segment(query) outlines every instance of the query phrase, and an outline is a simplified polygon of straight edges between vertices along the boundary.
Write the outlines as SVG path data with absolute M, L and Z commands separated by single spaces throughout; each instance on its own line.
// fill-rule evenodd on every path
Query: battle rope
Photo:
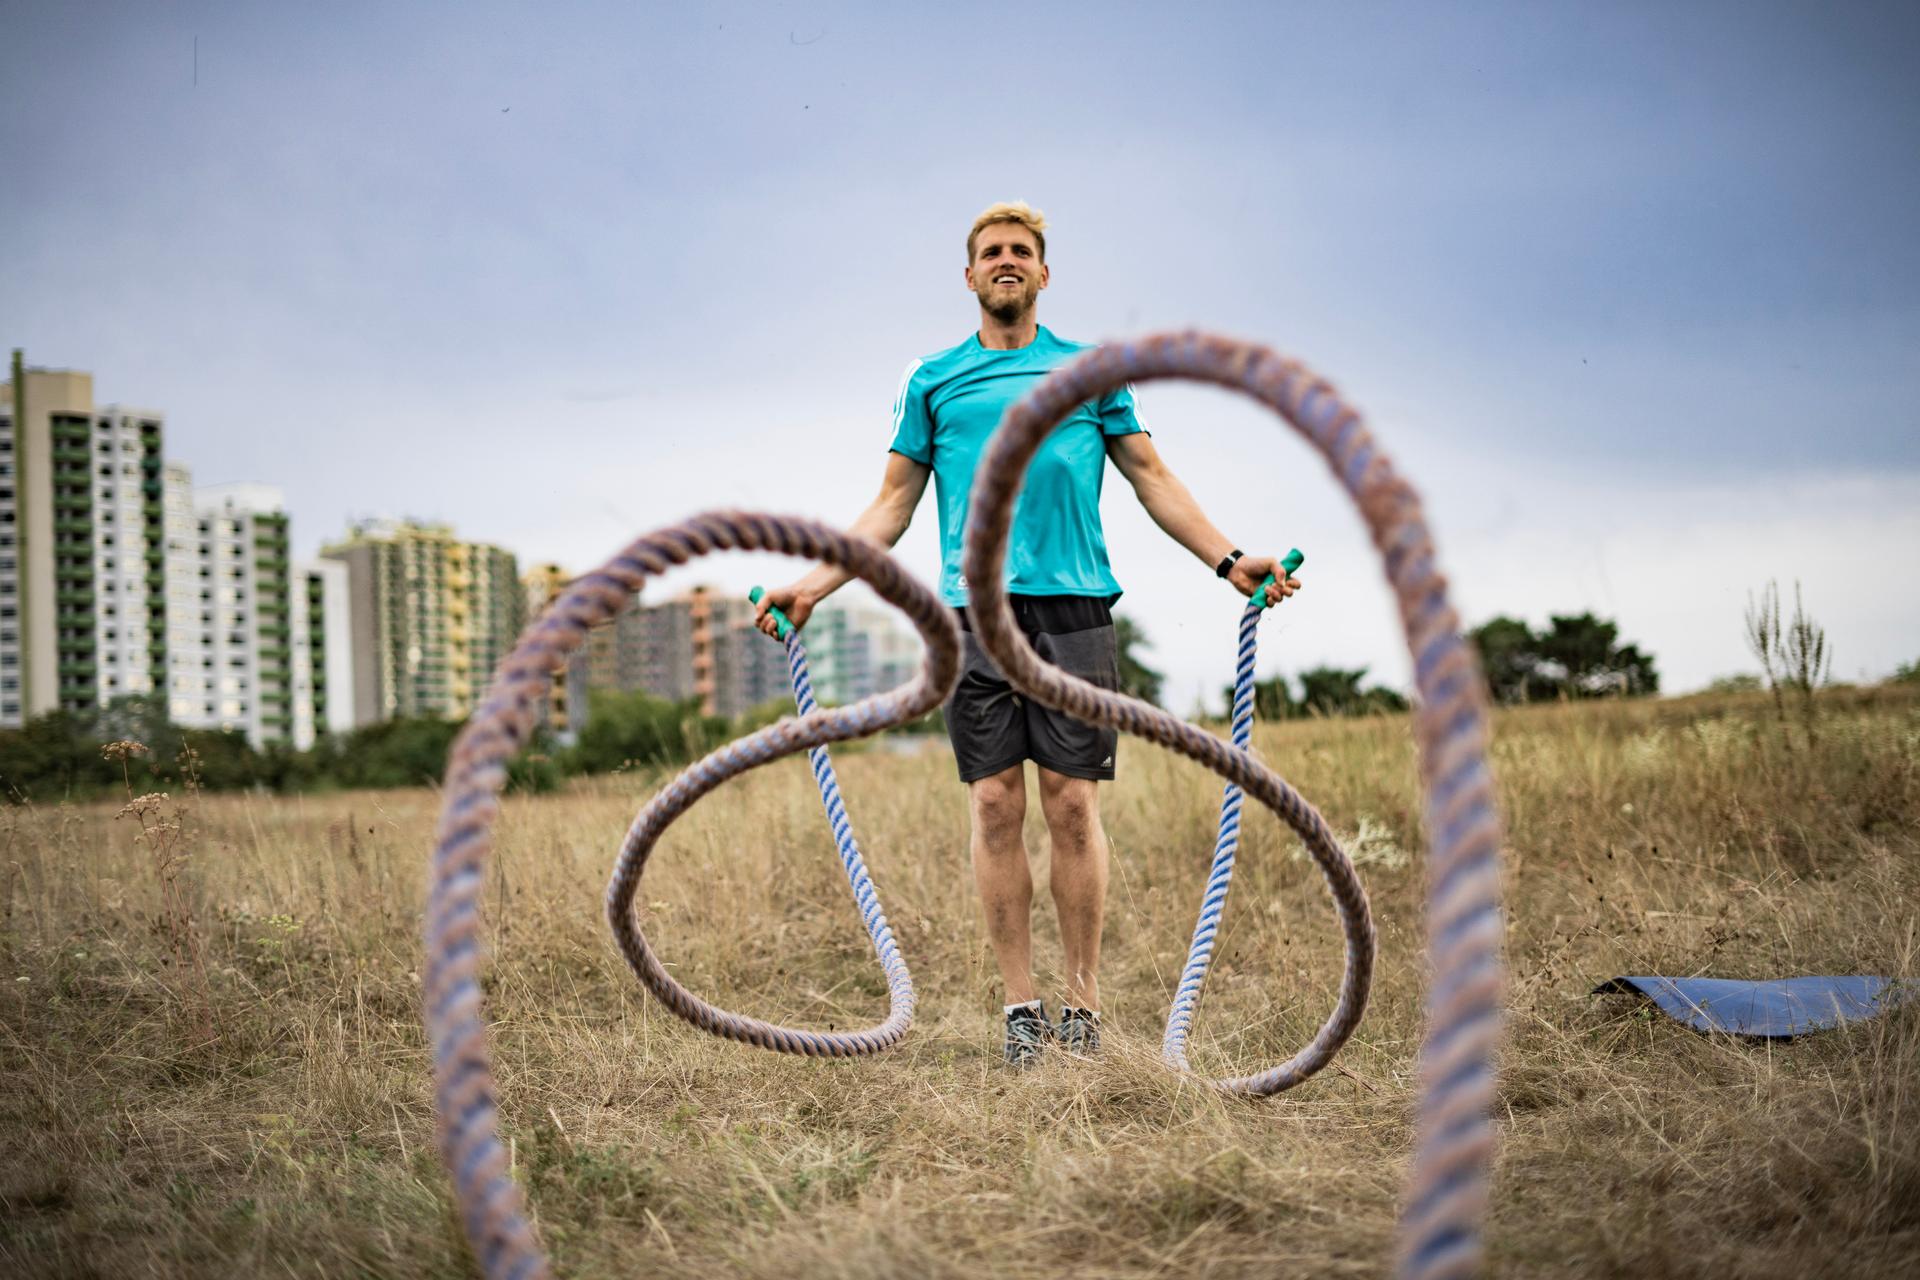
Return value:
M 1185 1044 L 1212 958 L 1215 940 L 1231 882 L 1239 840 L 1243 789 L 1230 780 L 1224 786 L 1215 851 L 1192 941 L 1170 1010 L 1163 1040 L 1162 1057 L 1177 1070 L 1189 1070 Z M 1254 705 L 1254 675 L 1258 625 L 1268 605 L 1264 603 L 1266 587 L 1275 580 L 1271 573 L 1248 600 L 1239 624 L 1235 678 L 1233 686 L 1230 727 L 1232 745 L 1250 754 Z M 1289 577 L 1305 560 L 1297 547 L 1282 559 L 1280 577 Z
M 1425 1280 L 1477 1271 L 1493 1141 L 1490 1117 L 1502 976 L 1497 862 L 1500 835 L 1486 759 L 1486 690 L 1447 594 L 1418 497 L 1330 386 L 1298 364 L 1260 346 L 1188 331 L 1094 349 L 1055 372 L 1007 411 L 976 472 L 963 557 L 974 633 L 1011 684 L 1042 704 L 1155 741 L 1198 760 L 1269 807 L 1300 835 L 1329 882 L 1346 937 L 1347 967 L 1336 1007 L 1311 1043 L 1286 1064 L 1223 1086 L 1261 1094 L 1283 1088 L 1322 1066 L 1354 1029 L 1373 957 L 1373 936 L 1360 886 L 1317 812 L 1252 755 L 1138 700 L 1096 687 L 1041 661 L 1013 621 L 1002 576 L 1016 495 L 1027 467 L 1050 431 L 1079 406 L 1142 380 L 1180 377 L 1240 390 L 1272 408 L 1321 452 L 1356 503 L 1385 562 L 1413 660 L 1418 703 L 1414 718 L 1430 843 L 1427 934 L 1432 977 L 1419 1070 L 1421 1092 L 1415 1161 L 1401 1218 L 1400 1273 Z
M 864 924 L 887 977 L 892 1008 L 903 1016 L 902 1030 L 911 1022 L 915 998 L 910 975 L 867 871 L 843 801 L 827 747 L 822 745 L 811 748 L 808 758 L 844 870 Z M 787 654 L 790 678 L 797 710 L 803 719 L 817 710 L 805 648 L 797 629 L 779 608 L 768 608 Z M 764 590 L 756 585 L 749 598 L 757 604 Z
M 976 485 L 966 555 L 980 637 L 1011 681 L 1049 706 L 1150 737 L 1198 759 L 1282 815 L 1306 842 L 1333 888 L 1347 940 L 1347 969 L 1336 1010 L 1311 1044 L 1287 1064 L 1224 1086 L 1264 1094 L 1306 1078 L 1352 1033 L 1372 959 L 1372 933 L 1357 880 L 1316 812 L 1247 752 L 1138 704 L 1044 667 L 1012 626 L 999 576 L 1017 481 L 1043 436 L 1076 404 L 1130 381 L 1185 375 L 1245 389 L 1280 411 L 1323 450 L 1362 507 L 1399 597 L 1422 703 L 1416 717 L 1433 853 L 1428 926 L 1435 976 L 1422 1055 L 1419 1147 L 1402 1226 L 1402 1274 L 1422 1278 L 1466 1274 L 1477 1266 L 1491 1134 L 1486 1118 L 1500 977 L 1495 883 L 1498 834 L 1484 760 L 1484 692 L 1436 570 L 1417 499 L 1326 386 L 1264 349 L 1191 334 L 1094 351 L 1052 375 L 1011 411 L 994 438 Z M 469 1244 L 489 1278 L 550 1275 L 502 1145 L 478 977 L 482 954 L 479 898 L 508 761 L 527 741 L 554 672 L 594 626 L 611 619 L 649 577 L 717 549 L 776 550 L 845 567 L 908 615 L 928 645 L 925 666 L 912 683 L 846 707 L 784 720 L 721 748 L 687 769 L 647 803 L 627 833 L 607 895 L 607 914 L 623 953 L 647 986 L 676 1014 L 714 1033 L 788 1052 L 837 1056 L 876 1052 L 898 1041 L 911 1015 L 911 989 L 888 969 L 892 1006 L 887 1021 L 865 1032 L 833 1034 L 788 1029 L 711 1007 L 671 979 L 647 945 L 632 912 L 640 872 L 664 828 L 700 798 L 735 775 L 794 752 L 876 732 L 922 715 L 944 700 L 957 678 L 959 635 L 950 610 L 875 545 L 803 518 L 713 512 L 640 538 L 607 565 L 577 580 L 526 633 L 499 669 L 487 698 L 455 741 L 445 782 L 425 923 L 424 1010 L 434 1061 L 439 1140 Z M 890 953 L 869 924 L 884 967 Z
M 815 559 L 847 569 L 908 615 L 926 643 L 925 663 L 914 682 L 850 705 L 779 722 L 718 749 L 683 772 L 647 804 L 628 831 L 608 893 L 607 912 L 623 952 L 646 984 L 673 1012 L 715 1033 L 790 1052 L 841 1055 L 875 1052 L 899 1040 L 911 1011 L 895 986 L 888 1020 L 867 1032 L 832 1034 L 792 1030 L 715 1009 L 674 982 L 650 951 L 633 918 L 632 902 L 647 855 L 664 827 L 709 791 L 737 774 L 800 750 L 859 737 L 920 717 L 941 703 L 957 679 L 961 639 L 951 609 L 874 544 L 805 518 L 716 511 L 641 537 L 601 568 L 576 580 L 525 633 L 498 670 L 487 697 L 454 742 L 446 775 L 425 922 L 424 1013 L 433 1056 L 439 1148 L 452 1179 L 465 1235 L 490 1280 L 529 1280 L 550 1275 L 547 1260 L 526 1217 L 523 1193 L 508 1171 L 508 1152 L 498 1136 L 498 1113 L 478 975 L 482 956 L 480 895 L 508 760 L 528 742 L 553 675 L 594 626 L 611 620 L 649 578 L 717 549 L 767 550 Z

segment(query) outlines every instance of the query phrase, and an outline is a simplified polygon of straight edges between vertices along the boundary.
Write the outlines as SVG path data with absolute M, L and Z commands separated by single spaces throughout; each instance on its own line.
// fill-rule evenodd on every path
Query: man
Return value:
M 936 483 L 942 550 L 941 594 L 959 613 L 966 646 L 961 677 L 945 711 L 960 777 L 970 790 L 972 868 L 1005 989 L 1005 1060 L 1020 1067 L 1035 1063 L 1049 1037 L 1081 1055 L 1098 1050 L 1100 997 L 1097 976 L 1109 857 L 1098 810 L 1098 781 L 1113 779 L 1117 734 L 1039 706 L 1014 692 L 981 649 L 966 619 L 962 548 L 975 466 L 1006 409 L 1051 371 L 1090 345 L 1064 341 L 1036 323 L 1037 295 L 1050 284 L 1042 216 L 1023 203 L 998 203 L 978 215 L 968 237 L 965 283 L 979 302 L 979 329 L 961 344 L 909 364 L 895 399 L 892 440 L 881 493 L 851 526 L 853 532 L 890 547 L 903 535 L 931 477 Z M 1119 687 L 1118 657 L 1110 607 L 1121 592 L 1109 566 L 1098 506 L 1106 459 L 1111 458 L 1156 524 L 1246 597 L 1277 567 L 1271 557 L 1245 556 L 1212 524 L 1156 452 L 1126 389 L 1083 406 L 1050 436 L 1031 464 L 1015 512 L 1007 567 L 1013 612 L 1041 657 L 1104 688 Z M 1033 979 L 1030 942 L 1032 884 L 1023 832 L 1027 760 L 1032 759 L 1051 844 L 1050 884 L 1065 954 L 1064 1004 L 1057 1029 L 1050 1026 Z M 797 627 L 850 575 L 824 564 L 759 601 L 759 628 L 776 635 L 769 608 L 779 606 Z M 1300 585 L 1291 577 L 1268 588 L 1271 602 L 1292 594 Z

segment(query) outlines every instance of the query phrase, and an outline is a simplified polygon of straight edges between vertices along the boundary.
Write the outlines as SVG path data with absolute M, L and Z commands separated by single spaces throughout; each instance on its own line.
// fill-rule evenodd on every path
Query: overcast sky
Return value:
M 395 4 L 7 3 L 0 14 L 0 340 L 38 365 L 91 370 L 98 398 L 163 410 L 170 454 L 204 482 L 265 481 L 286 491 L 298 552 L 313 553 L 357 515 L 414 515 L 583 571 L 642 531 L 710 506 L 755 505 L 849 522 L 879 486 L 893 395 L 906 362 L 964 339 L 978 315 L 961 282 L 966 226 L 987 202 L 1023 197 L 1052 220 L 1043 324 L 1085 341 L 1195 325 L 1268 342 L 1332 377 L 1422 490 L 1467 621 L 1595 610 L 1654 655 L 1670 691 L 1751 667 L 1740 633 L 1748 591 L 1798 578 L 1847 678 L 1874 678 L 1920 656 L 1920 594 L 1906 568 L 1920 538 L 1920 11 L 1910 5 L 1401 5 Z M 1308 589 L 1264 630 L 1263 670 L 1359 664 L 1402 686 L 1408 669 L 1374 554 L 1319 461 L 1274 420 L 1224 393 L 1157 383 L 1141 390 L 1158 445 L 1216 521 L 1247 550 L 1306 549 Z M 1236 599 L 1153 526 L 1111 470 L 1104 504 L 1115 566 L 1179 710 L 1230 679 Z M 666 583 L 786 581 L 798 564 L 707 560 Z M 900 553 L 929 582 L 938 565 L 930 499 Z

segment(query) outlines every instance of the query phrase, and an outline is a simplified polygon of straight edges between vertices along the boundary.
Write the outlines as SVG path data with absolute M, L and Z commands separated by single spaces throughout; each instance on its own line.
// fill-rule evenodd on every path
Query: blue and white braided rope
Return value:
M 867 870 L 843 800 L 827 747 L 823 744 L 809 750 L 809 762 L 836 843 L 836 847 L 863 922 L 885 973 L 893 1007 L 904 1011 L 905 1023 L 910 1024 L 916 1000 L 911 978 Z M 804 646 L 796 629 L 789 629 L 784 639 L 796 707 L 801 717 L 811 716 L 817 709 Z
M 1220 922 L 1231 882 L 1239 840 L 1244 791 L 1239 785 L 1229 780 L 1224 789 L 1215 850 L 1190 948 L 1169 1014 L 1162 1045 L 1162 1057 L 1177 1070 L 1187 1071 L 1186 1041 L 1210 965 Z M 1257 629 L 1264 610 L 1257 602 L 1258 594 L 1244 609 L 1240 623 L 1231 720 L 1231 740 L 1235 748 L 1250 753 L 1254 703 L 1253 688 Z

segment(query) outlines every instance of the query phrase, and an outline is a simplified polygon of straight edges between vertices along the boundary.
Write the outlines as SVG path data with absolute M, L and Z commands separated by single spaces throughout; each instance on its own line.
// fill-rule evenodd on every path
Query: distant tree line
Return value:
M 1405 712 L 1409 706 L 1408 698 L 1393 689 L 1378 685 L 1363 687 L 1368 667 L 1350 669 L 1322 666 L 1305 670 L 1298 675 L 1298 695 L 1288 677 L 1280 675 L 1253 682 L 1254 712 L 1257 719 L 1269 721 L 1289 718 L 1372 715 Z M 1222 700 L 1231 715 L 1233 686 L 1222 686 Z
M 439 719 L 396 719 L 321 738 L 305 752 L 275 743 L 256 750 L 242 732 L 181 728 L 168 720 L 162 695 L 123 696 L 103 708 L 82 712 L 57 711 L 33 719 L 20 729 L 0 730 L 0 798 L 11 804 L 116 795 L 129 786 L 137 793 L 182 790 L 189 774 L 202 790 L 262 789 L 278 793 L 410 787 L 439 783 L 460 723 Z M 701 714 L 697 700 L 673 701 L 638 692 L 595 692 L 585 726 L 573 746 L 560 747 L 543 731 L 508 767 L 509 790 L 549 792 L 572 775 L 683 765 L 730 739 L 792 713 L 792 702 L 775 701 L 735 719 Z M 919 733 L 944 731 L 938 711 L 903 729 Z M 137 749 L 104 750 L 116 742 L 137 744 Z
M 1496 700 L 1508 704 L 1610 695 L 1639 696 L 1658 692 L 1659 682 L 1653 658 L 1632 644 L 1620 643 L 1617 624 L 1588 613 L 1552 616 L 1546 629 L 1537 631 L 1522 621 L 1502 615 L 1469 632 Z M 1409 699 L 1389 687 L 1365 684 L 1368 669 L 1321 666 L 1300 672 L 1295 683 L 1279 675 L 1255 682 L 1255 715 L 1265 721 L 1304 716 L 1347 716 L 1403 712 Z M 1116 618 L 1122 689 L 1144 699 L 1158 702 L 1162 677 L 1142 662 L 1135 651 L 1151 646 L 1143 630 L 1128 618 Z M 1232 686 L 1222 686 L 1221 700 L 1231 710 Z
M 394 719 L 323 738 L 303 752 L 281 744 L 254 749 L 240 731 L 186 729 L 169 722 L 161 694 L 125 696 L 98 710 L 48 713 L 15 730 L 0 730 L 0 798 L 14 803 L 112 794 L 132 785 L 136 793 L 182 787 L 188 769 L 203 790 L 256 788 L 277 792 L 410 787 L 438 783 L 459 724 L 441 719 Z M 557 746 L 544 731 L 509 765 L 509 788 L 547 792 L 570 776 L 683 765 L 733 737 L 773 722 L 793 708 L 782 698 L 734 719 L 703 714 L 696 700 L 670 701 L 640 691 L 593 693 L 585 726 L 572 746 Z M 1619 640 L 1614 623 L 1583 614 L 1554 617 L 1542 633 L 1513 618 L 1497 617 L 1470 633 L 1497 699 L 1509 703 L 1614 694 L 1639 695 L 1658 691 L 1653 659 Z M 1255 714 L 1264 719 L 1403 713 L 1408 699 L 1388 687 L 1366 684 L 1367 669 L 1319 666 L 1291 678 L 1280 674 L 1255 683 Z M 1122 686 L 1129 693 L 1157 703 L 1164 679 L 1138 657 L 1150 644 L 1138 623 L 1116 618 Z M 943 733 L 944 723 L 938 710 L 903 730 L 910 733 Z M 106 753 L 111 743 L 136 743 L 139 749 Z M 1911 666 L 1894 678 L 1915 679 Z M 1231 686 L 1222 697 L 1231 707 Z
M 1658 692 L 1659 680 L 1653 658 L 1632 644 L 1620 644 L 1617 624 L 1589 613 L 1551 616 L 1546 630 L 1535 631 L 1522 621 L 1501 615 L 1469 632 L 1495 700 L 1508 704 L 1611 695 L 1639 696 Z

